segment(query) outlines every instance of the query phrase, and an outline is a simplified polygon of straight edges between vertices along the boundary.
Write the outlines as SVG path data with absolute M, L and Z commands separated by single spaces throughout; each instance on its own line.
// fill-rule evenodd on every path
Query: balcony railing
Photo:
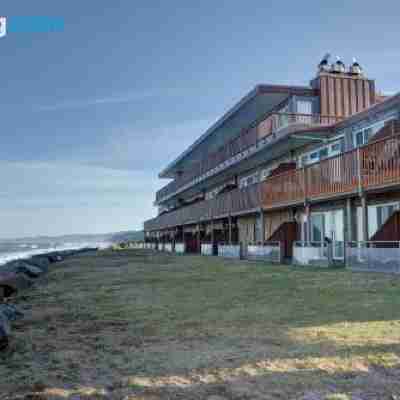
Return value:
M 213 199 L 204 201 L 164 214 L 145 223 L 145 230 L 155 230 L 208 220 L 215 218 L 238 214 L 261 208 L 268 209 L 303 203 L 306 199 L 315 200 L 348 194 L 362 190 L 371 190 L 395 184 L 400 184 L 400 135 L 395 135 L 366 145 L 348 152 L 299 169 L 292 170 L 269 178 L 262 182 L 242 189 L 236 189 L 218 196 Z
M 330 125 L 337 122 L 342 118 L 333 116 L 323 116 L 315 114 L 272 113 L 265 119 L 253 127 L 243 132 L 220 148 L 218 151 L 206 155 L 203 160 L 194 164 L 191 169 L 186 171 L 181 175 L 161 189 L 156 194 L 156 202 L 157 202 L 170 196 L 186 185 L 195 181 L 195 179 L 211 171 L 231 159 L 252 149 L 255 150 L 260 142 L 266 143 L 268 138 L 273 138 L 278 131 L 290 126 L 298 124 L 307 126 L 320 125 Z

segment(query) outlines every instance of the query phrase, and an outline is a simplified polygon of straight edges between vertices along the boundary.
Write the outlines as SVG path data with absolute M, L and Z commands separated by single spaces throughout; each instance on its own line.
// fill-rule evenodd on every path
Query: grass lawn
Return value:
M 142 251 L 126 250 L 73 257 L 59 264 L 31 290 L 21 294 L 16 301 L 25 312 L 25 318 L 15 324 L 10 349 L 0 356 L 0 399 L 75 399 L 141 399 L 146 400 L 169 399 L 277 399 L 332 400 L 400 399 L 400 277 L 381 274 L 351 273 L 347 271 L 289 267 L 197 256 L 176 256 Z

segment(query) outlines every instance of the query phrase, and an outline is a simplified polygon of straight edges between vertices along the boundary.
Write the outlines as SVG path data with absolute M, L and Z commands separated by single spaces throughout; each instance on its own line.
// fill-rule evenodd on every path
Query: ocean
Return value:
M 112 244 L 108 242 L 61 242 L 63 241 L 55 242 L 45 242 L 41 241 L 36 243 L 34 242 L 24 243 L 20 241 L 12 242 L 11 240 L 6 242 L 0 242 L 0 267 L 9 261 L 28 258 L 34 255 L 37 255 L 55 251 L 70 250 L 91 247 L 106 248 Z

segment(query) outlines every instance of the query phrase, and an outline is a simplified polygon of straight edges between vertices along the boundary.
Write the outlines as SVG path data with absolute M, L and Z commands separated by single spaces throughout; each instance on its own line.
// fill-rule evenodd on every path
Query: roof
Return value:
M 336 129 L 341 129 L 357 123 L 363 120 L 372 113 L 376 113 L 383 112 L 393 107 L 398 106 L 400 107 L 400 92 L 395 95 L 390 97 L 385 98 L 384 100 L 379 102 L 364 110 L 352 115 L 352 116 L 348 117 L 342 121 L 338 122 L 335 126 Z
M 271 111 L 277 106 L 287 99 L 290 95 L 308 96 L 316 94 L 316 90 L 308 86 L 291 86 L 279 85 L 259 84 L 230 109 L 216 122 L 191 145 L 164 169 L 159 174 L 159 178 L 169 177 L 173 177 L 173 169 L 193 152 L 199 146 L 218 132 L 221 132 L 222 127 L 235 118 L 247 107 L 249 112 L 246 115 L 243 111 L 243 117 L 241 121 L 242 126 L 235 126 L 235 131 L 230 134 L 238 134 L 241 129 L 247 128 L 263 114 Z

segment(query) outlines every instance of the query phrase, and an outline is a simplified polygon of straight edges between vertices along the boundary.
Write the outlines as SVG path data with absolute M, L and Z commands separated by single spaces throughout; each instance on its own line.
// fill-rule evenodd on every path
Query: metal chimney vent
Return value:
M 354 57 L 353 59 L 353 63 L 350 67 L 349 69 L 349 73 L 352 75 L 362 75 L 363 73 L 362 67 L 360 65 Z
M 346 70 L 345 65 L 341 60 L 340 57 L 337 56 L 337 61 L 331 65 L 331 72 L 336 73 L 345 73 Z

